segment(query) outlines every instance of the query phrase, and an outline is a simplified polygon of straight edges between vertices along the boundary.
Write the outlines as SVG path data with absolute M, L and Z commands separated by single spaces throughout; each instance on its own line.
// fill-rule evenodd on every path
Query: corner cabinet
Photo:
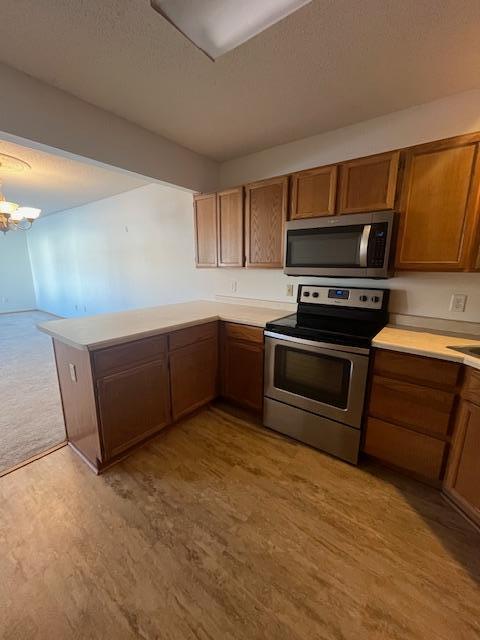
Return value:
M 246 267 L 255 268 L 282 268 L 284 252 L 284 232 L 287 213 L 288 185 L 288 177 L 281 177 L 248 184 L 245 188 L 245 223 L 246 245 Z
M 338 214 L 346 214 L 393 209 L 395 205 L 395 201 L 400 154 L 399 150 L 344 162 L 340 166 L 340 178 Z
M 405 175 L 400 204 L 400 221 L 397 252 L 396 269 L 422 271 L 467 271 L 479 268 L 478 225 L 479 163 L 478 142 L 470 136 L 463 136 L 458 138 L 417 146 L 406 151 Z
M 244 223 L 243 200 L 243 187 L 231 189 L 222 191 L 217 193 L 217 221 L 218 267 L 244 267 Z
M 210 322 L 174 332 L 169 335 L 169 359 L 171 394 L 172 410 L 172 419 L 176 420 L 188 414 L 214 399 L 217 394 L 218 366 L 218 322 Z
M 443 489 L 446 495 L 475 523 L 480 527 L 480 386 L 480 371 L 468 369 L 466 379 L 462 389 L 462 399 L 457 413 L 451 450 Z
M 264 346 L 263 329 L 255 327 L 233 323 L 226 322 L 221 325 L 221 374 L 222 381 L 221 392 L 222 396 L 240 406 L 259 412 L 263 409 L 263 381 L 264 359 Z
M 210 194 L 205 194 L 195 195 L 193 199 L 194 213 L 195 239 L 195 259 L 196 267 L 203 268 L 213 268 L 217 266 L 217 197 L 215 193 Z
M 291 178 L 290 219 L 298 219 L 314 217 L 330 216 L 335 215 L 336 194 L 337 184 L 337 165 L 331 165 L 294 173 Z

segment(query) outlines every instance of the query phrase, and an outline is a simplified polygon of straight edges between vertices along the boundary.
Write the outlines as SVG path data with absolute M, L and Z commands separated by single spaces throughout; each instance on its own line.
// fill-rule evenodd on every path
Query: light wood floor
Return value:
M 4 640 L 83 639 L 324 640 L 467 640 L 480 638 L 480 537 L 435 491 L 373 467 L 359 469 L 235 419 L 210 408 L 177 425 L 99 478 L 67 447 L 0 479 L 0 637 Z

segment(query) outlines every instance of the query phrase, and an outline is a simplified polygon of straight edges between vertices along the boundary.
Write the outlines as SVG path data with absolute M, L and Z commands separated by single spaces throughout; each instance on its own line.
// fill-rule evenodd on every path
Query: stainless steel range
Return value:
M 265 332 L 265 350 L 264 425 L 354 464 L 358 461 L 371 344 L 372 338 L 387 324 L 388 290 L 377 289 L 328 287 L 313 285 L 299 285 L 297 313 L 267 324 Z

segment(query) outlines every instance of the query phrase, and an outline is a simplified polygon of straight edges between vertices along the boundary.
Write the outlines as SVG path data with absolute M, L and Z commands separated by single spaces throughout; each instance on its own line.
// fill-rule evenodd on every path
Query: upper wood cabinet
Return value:
M 197 267 L 217 267 L 217 220 L 216 205 L 217 201 L 216 194 L 212 194 L 202 194 L 194 196 L 194 212 L 195 234 L 195 258 Z
M 284 227 L 286 219 L 288 191 L 288 177 L 281 177 L 249 184 L 245 188 L 246 193 L 245 206 L 246 260 L 246 267 L 265 268 L 282 268 L 284 251 Z
M 400 153 L 395 151 L 350 161 L 340 164 L 340 179 L 338 213 L 345 214 L 394 209 Z
M 478 204 L 479 178 L 478 143 L 468 135 L 454 139 L 422 145 L 408 150 L 406 154 L 405 176 L 400 205 L 400 224 L 396 265 L 396 269 L 434 271 L 454 271 L 475 269 L 478 252 L 478 240 L 476 232 L 476 223 Z
M 218 247 L 218 267 L 244 267 L 244 225 L 243 202 L 243 187 L 222 191 L 217 194 L 217 225 Z
M 330 165 L 332 166 L 321 167 L 292 174 L 291 181 L 290 219 L 295 219 L 326 216 L 330 216 L 335 214 L 336 193 L 337 185 L 337 165 Z

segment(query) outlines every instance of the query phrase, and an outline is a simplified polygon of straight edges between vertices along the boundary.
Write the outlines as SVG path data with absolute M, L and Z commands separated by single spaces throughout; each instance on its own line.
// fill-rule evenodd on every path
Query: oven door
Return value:
M 315 342 L 265 331 L 265 396 L 270 398 L 357 428 L 361 427 L 369 360 L 367 349 Z

